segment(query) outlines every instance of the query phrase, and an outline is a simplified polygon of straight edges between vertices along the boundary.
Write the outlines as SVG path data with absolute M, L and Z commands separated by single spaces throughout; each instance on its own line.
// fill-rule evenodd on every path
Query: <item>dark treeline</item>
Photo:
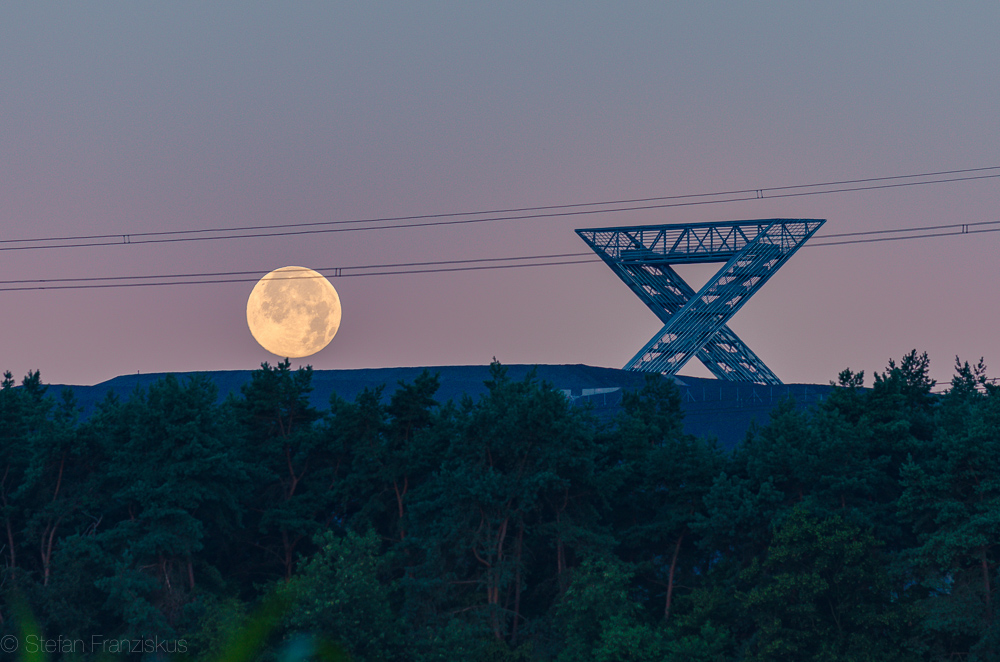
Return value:
M 290 603 L 271 650 L 303 631 L 338 640 L 358 661 L 507 660 L 597 661 L 722 660 L 991 660 L 1000 657 L 997 592 L 1000 528 L 1000 388 L 987 381 L 982 365 L 960 364 L 946 393 L 933 395 L 926 356 L 912 352 L 864 387 L 863 375 L 844 370 L 829 398 L 806 413 L 785 402 L 732 453 L 683 433 L 678 390 L 671 381 L 652 376 L 641 391 L 626 396 L 618 419 L 601 423 L 545 382 L 512 380 L 494 363 L 485 397 L 437 403 L 438 378 L 428 372 L 384 398 L 381 390 L 365 390 L 351 403 L 334 396 L 325 412 L 308 405 L 312 370 L 264 364 L 240 393 L 221 402 L 210 380 L 166 378 L 124 400 L 110 396 L 83 422 L 70 396 L 52 397 L 35 372 L 17 386 L 8 372 L 0 390 L 0 556 L 3 565 L 0 634 L 21 633 L 16 604 L 26 604 L 46 637 L 92 641 L 92 636 L 182 638 L 193 658 L 211 657 L 239 632 L 266 595 L 283 594 Z

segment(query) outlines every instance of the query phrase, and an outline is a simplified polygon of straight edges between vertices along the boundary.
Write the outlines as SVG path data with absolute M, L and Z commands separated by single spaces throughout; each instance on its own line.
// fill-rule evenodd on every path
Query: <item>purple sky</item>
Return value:
M 881 2 L 797 3 L 215 3 L 173 1 L 157 3 L 5 3 L 0 10 L 0 239 L 240 226 L 448 212 L 719 191 L 1000 165 L 1000 3 Z M 729 324 L 785 382 L 826 382 L 847 366 L 870 374 L 914 348 L 930 353 L 935 378 L 949 380 L 954 357 L 985 358 L 993 376 L 1000 375 L 999 233 L 800 250 Z M 332 266 L 575 252 L 586 250 L 574 227 L 784 217 L 827 218 L 821 234 L 1000 219 L 1000 179 L 586 217 L 300 237 L 0 252 L 1 280 L 107 276 Z M 345 309 L 341 331 L 326 350 L 306 360 L 318 369 L 485 363 L 579 363 L 620 368 L 659 328 L 659 322 L 605 266 L 599 264 L 443 274 L 334 279 Z M 123 373 L 253 368 L 271 357 L 246 329 L 245 306 L 251 283 L 102 290 L 0 292 L 0 366 L 18 377 L 39 368 L 45 382 L 93 384 Z M 694 360 L 684 372 L 708 375 Z

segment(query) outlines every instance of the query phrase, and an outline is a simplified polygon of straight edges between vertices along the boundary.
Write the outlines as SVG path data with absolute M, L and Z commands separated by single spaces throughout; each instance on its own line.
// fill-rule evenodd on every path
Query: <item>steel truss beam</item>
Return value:
M 626 365 L 624 369 L 673 375 L 695 355 L 719 379 L 780 385 L 780 379 L 727 327 L 727 322 L 745 303 L 826 221 L 817 219 L 769 219 L 765 220 L 590 229 L 575 230 L 581 237 L 658 317 L 665 325 Z M 696 293 L 670 265 L 723 262 L 724 266 Z

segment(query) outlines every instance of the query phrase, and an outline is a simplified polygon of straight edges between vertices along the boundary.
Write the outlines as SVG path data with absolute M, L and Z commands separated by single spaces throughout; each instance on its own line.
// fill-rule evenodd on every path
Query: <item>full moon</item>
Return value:
M 313 270 L 296 266 L 288 266 L 273 271 L 264 276 L 254 287 L 247 303 L 247 322 L 252 335 L 263 348 L 276 355 L 289 358 L 301 358 L 317 353 L 329 344 L 339 329 L 342 313 L 339 295 L 327 278 Z

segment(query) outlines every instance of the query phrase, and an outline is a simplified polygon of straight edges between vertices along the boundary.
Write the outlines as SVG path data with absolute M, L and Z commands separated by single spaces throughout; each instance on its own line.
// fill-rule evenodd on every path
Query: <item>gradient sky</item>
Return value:
M 0 10 L 0 239 L 239 226 L 447 212 L 719 191 L 1000 165 L 1000 4 L 994 2 L 680 3 L 531 2 L 277 3 L 172 2 L 152 3 L 5 3 Z M 955 355 L 985 361 L 1000 376 L 1000 290 L 997 286 L 1000 233 L 800 250 L 729 324 L 785 382 L 828 382 L 846 367 L 871 373 L 914 348 L 930 353 L 933 377 L 948 381 Z M 333 266 L 585 251 L 573 228 L 777 217 L 827 218 L 822 234 L 1000 219 L 1000 179 L 585 217 L 390 231 L 188 243 L 0 252 L 1 280 L 105 276 Z M 345 310 L 340 332 L 327 349 L 305 361 L 319 369 L 489 363 L 579 363 L 620 368 L 661 326 L 605 265 L 598 264 L 462 273 L 334 279 Z M 273 358 L 249 335 L 244 308 L 253 283 L 102 290 L 0 292 L 0 367 L 19 377 L 36 368 L 47 383 L 92 384 L 125 373 L 253 368 Z M 694 360 L 684 373 L 708 375 Z

